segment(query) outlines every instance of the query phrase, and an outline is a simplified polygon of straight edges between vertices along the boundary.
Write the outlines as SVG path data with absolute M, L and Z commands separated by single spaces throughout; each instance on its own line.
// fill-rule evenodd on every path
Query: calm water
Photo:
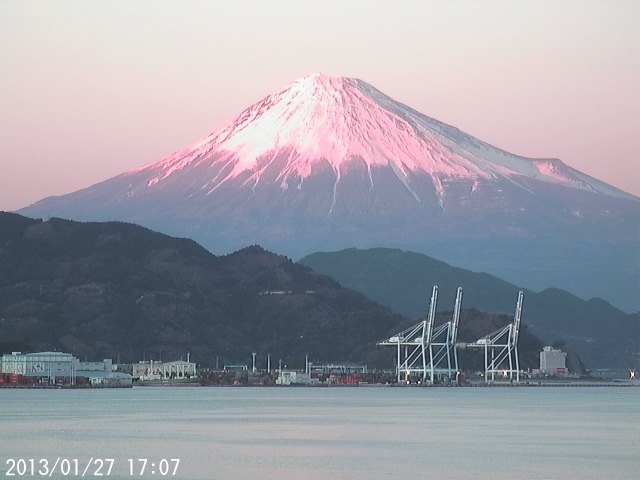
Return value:
M 131 478 L 128 458 L 133 460 L 135 478 L 160 478 L 160 459 L 180 458 L 175 479 L 261 480 L 266 479 L 396 479 L 400 478 L 467 479 L 637 479 L 640 468 L 640 388 L 569 388 L 565 387 L 467 388 L 145 388 L 110 390 L 0 390 L 0 474 L 4 479 L 10 466 L 7 459 L 35 459 L 36 475 L 32 476 L 27 463 L 27 478 L 40 478 L 38 460 L 78 459 L 78 478 L 91 458 L 95 459 L 85 477 L 96 470 L 95 458 L 114 458 L 109 479 Z M 148 459 L 145 474 L 140 477 L 138 457 Z M 62 476 L 57 469 L 50 478 L 70 478 L 75 474 L 72 462 L 70 474 Z M 175 463 L 162 463 L 172 474 Z

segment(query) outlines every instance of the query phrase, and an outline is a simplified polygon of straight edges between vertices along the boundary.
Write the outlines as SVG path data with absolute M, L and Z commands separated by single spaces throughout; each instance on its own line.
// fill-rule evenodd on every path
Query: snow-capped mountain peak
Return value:
M 252 183 L 262 182 L 263 173 L 277 159 L 280 172 L 275 179 L 283 189 L 293 185 L 298 186 L 318 168 L 329 166 L 339 180 L 345 168 L 354 162 L 366 169 L 368 180 L 371 184 L 375 181 L 371 169 L 377 167 L 389 167 L 419 202 L 419 196 L 409 186 L 410 174 L 423 173 L 429 176 L 441 201 L 445 193 L 444 182 L 466 180 L 473 186 L 479 181 L 505 177 L 517 182 L 520 175 L 574 187 L 616 194 L 622 193 L 600 182 L 590 182 L 556 159 L 532 160 L 510 154 L 478 140 L 455 128 L 421 114 L 387 96 L 362 80 L 318 73 L 297 80 L 285 88 L 253 104 L 225 126 L 188 148 L 177 152 L 159 162 L 137 169 L 133 172 L 146 171 L 151 174 L 146 186 L 153 186 L 195 162 L 211 162 L 211 178 L 200 187 L 208 191 L 216 189 L 229 180 L 248 173 Z
M 503 151 L 393 100 L 363 80 L 318 74 L 302 78 L 247 108 L 230 122 L 193 145 L 156 162 L 61 197 L 45 199 L 21 211 L 29 216 L 58 216 L 83 220 L 129 220 L 169 234 L 190 237 L 217 253 L 226 253 L 254 244 L 297 258 L 313 252 L 352 247 L 394 247 L 420 252 L 473 270 L 490 272 L 527 288 L 568 287 L 586 297 L 605 295 L 637 311 L 639 199 L 577 171 L 557 159 L 530 159 Z

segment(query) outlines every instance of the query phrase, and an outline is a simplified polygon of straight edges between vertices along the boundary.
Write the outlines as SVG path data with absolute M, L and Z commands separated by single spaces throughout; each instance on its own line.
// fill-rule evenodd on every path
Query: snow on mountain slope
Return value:
M 448 180 L 469 180 L 473 186 L 479 180 L 491 180 L 502 177 L 518 183 L 519 175 L 617 196 L 628 196 L 623 192 L 587 178 L 556 159 L 532 160 L 507 153 L 480 141 L 458 130 L 419 113 L 393 100 L 362 80 L 316 74 L 296 80 L 286 88 L 254 104 L 225 126 L 189 148 L 177 152 L 159 162 L 136 169 L 132 173 L 144 172 L 150 175 L 147 186 L 153 186 L 181 170 L 200 162 L 207 162 L 217 167 L 210 170 L 214 174 L 201 188 L 209 192 L 245 172 L 251 172 L 245 183 L 259 183 L 264 172 L 283 151 L 287 159 L 275 180 L 283 190 L 293 185 L 299 188 L 302 182 L 311 175 L 315 165 L 326 162 L 335 173 L 337 183 L 350 162 L 364 162 L 369 182 L 373 186 L 372 167 L 391 167 L 394 173 L 419 203 L 422 199 L 409 186 L 408 178 L 411 173 L 422 172 L 430 176 L 441 202 L 444 195 L 444 182 Z
M 250 106 L 228 124 L 193 145 L 152 163 L 67 195 L 44 199 L 18 212 L 33 217 L 57 216 L 79 220 L 128 220 L 168 234 L 192 238 L 216 253 L 228 253 L 253 244 L 297 259 L 310 253 L 354 247 L 393 247 L 419 252 L 465 268 L 491 273 L 513 283 L 535 290 L 557 285 L 585 298 L 602 295 L 629 310 L 638 310 L 640 210 L 640 199 L 573 169 L 557 159 L 530 159 L 503 151 L 395 101 L 362 80 L 316 74 L 301 79 Z

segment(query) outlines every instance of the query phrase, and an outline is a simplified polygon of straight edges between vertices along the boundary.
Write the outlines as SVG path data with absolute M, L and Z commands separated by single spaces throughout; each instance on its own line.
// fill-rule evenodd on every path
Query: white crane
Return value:
M 523 297 L 523 293 L 521 290 L 518 295 L 513 322 L 506 326 L 479 339 L 472 343 L 457 345 L 462 348 L 484 349 L 485 378 L 485 382 L 489 382 L 489 376 L 491 376 L 491 381 L 495 381 L 495 373 L 502 373 L 503 377 L 508 377 L 513 380 L 515 374 L 515 381 L 520 382 L 520 372 L 517 346 L 521 321 Z
M 427 318 L 419 323 L 408 328 L 389 338 L 378 343 L 380 345 L 393 346 L 397 348 L 397 377 L 399 384 L 403 379 L 407 381 L 414 377 L 420 378 L 422 382 L 433 384 L 437 375 L 447 375 L 449 379 L 454 378 L 458 370 L 458 364 L 456 344 L 462 298 L 462 289 L 458 287 L 452 320 L 434 328 L 438 291 L 438 287 L 434 285 Z

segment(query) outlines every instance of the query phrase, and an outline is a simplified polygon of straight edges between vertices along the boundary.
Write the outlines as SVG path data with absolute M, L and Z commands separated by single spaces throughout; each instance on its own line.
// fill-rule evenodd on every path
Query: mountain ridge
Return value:
M 145 172 L 152 174 L 145 187 L 152 187 L 182 169 L 216 151 L 222 156 L 213 163 L 237 159 L 230 170 L 221 169 L 210 181 L 208 193 L 242 172 L 259 168 L 250 178 L 258 182 L 266 167 L 258 164 L 260 158 L 280 149 L 290 152 L 298 162 L 288 163 L 277 178 L 283 189 L 288 188 L 288 176 L 295 173 L 303 180 L 310 175 L 314 163 L 326 161 L 339 176 L 339 168 L 352 159 L 360 159 L 370 169 L 372 165 L 383 166 L 394 164 L 396 173 L 406 179 L 408 171 L 423 170 L 431 175 L 439 195 L 443 195 L 442 177 L 477 180 L 518 174 L 610 195 L 640 201 L 640 199 L 574 169 L 555 158 L 529 158 L 515 155 L 481 141 L 455 127 L 440 122 L 395 101 L 361 79 L 314 74 L 297 80 L 287 87 L 253 104 L 228 123 L 195 143 L 160 160 L 128 171 L 124 175 Z M 472 156 L 468 159 L 457 154 L 460 145 Z M 456 156 L 452 160 L 441 154 L 445 149 Z M 489 162 L 480 155 L 491 153 Z
M 83 223 L 53 218 L 46 222 L 0 212 L 0 338 L 4 341 L 23 341 L 40 350 L 63 349 L 76 355 L 137 361 L 144 355 L 177 359 L 189 352 L 199 363 L 211 366 L 219 355 L 221 362 L 234 363 L 250 357 L 251 351 L 268 352 L 289 362 L 302 362 L 306 353 L 316 360 L 335 361 L 376 359 L 375 342 L 407 320 L 357 293 L 340 287 L 335 281 L 254 245 L 222 257 L 215 256 L 191 240 L 170 237 L 136 225 L 121 222 Z M 285 296 L 268 292 L 289 292 Z
M 257 352 L 262 366 L 267 354 L 293 368 L 303 368 L 306 355 L 314 362 L 363 362 L 374 368 L 393 368 L 394 349 L 378 349 L 375 342 L 409 326 L 412 322 L 354 291 L 342 287 L 332 279 L 257 246 L 251 246 L 225 256 L 215 256 L 191 240 L 170 237 L 136 225 L 121 222 L 83 223 L 59 219 L 43 221 L 0 212 L 0 348 L 9 349 L 22 345 L 37 350 L 63 350 L 82 358 L 118 358 L 123 362 L 136 362 L 142 358 L 165 359 L 184 358 L 188 351 L 200 367 L 248 362 L 252 352 Z M 460 340 L 469 341 L 512 322 L 512 315 L 499 315 L 464 309 L 461 313 Z M 536 368 L 541 342 L 528 332 L 524 321 L 521 337 L 521 366 Z M 466 363 L 464 368 L 482 369 L 476 358 L 475 363 Z M 449 314 L 439 314 L 437 321 L 449 320 Z
M 229 123 L 198 142 L 163 159 L 70 194 L 43 200 L 18 211 L 28 216 L 46 218 L 54 216 L 84 221 L 120 220 L 133 222 L 175 236 L 192 238 L 216 254 L 228 253 L 256 243 L 270 250 L 297 259 L 316 251 L 379 246 L 419 251 L 468 268 L 487 272 L 534 290 L 556 285 L 582 297 L 601 296 L 630 312 L 640 309 L 635 286 L 640 285 L 638 238 L 640 230 L 640 199 L 592 178 L 555 159 L 528 159 L 499 149 L 391 99 L 362 80 L 312 74 L 251 105 Z
M 303 258 L 299 262 L 318 272 L 332 277 L 342 285 L 360 292 L 397 313 L 413 318 L 421 316 L 427 303 L 430 285 L 438 284 L 440 303 L 452 303 L 457 288 L 462 286 L 464 294 L 462 306 L 486 312 L 509 313 L 513 308 L 513 299 L 522 288 L 488 274 L 459 268 L 418 253 L 382 248 L 363 250 L 354 248 L 335 252 L 319 252 Z M 584 300 L 558 288 L 548 288 L 539 292 L 524 289 L 525 299 L 523 309 L 531 332 L 548 344 L 561 341 L 577 352 L 588 367 L 593 368 L 600 362 L 607 362 L 620 368 L 640 368 L 640 311 L 628 315 L 600 298 Z

